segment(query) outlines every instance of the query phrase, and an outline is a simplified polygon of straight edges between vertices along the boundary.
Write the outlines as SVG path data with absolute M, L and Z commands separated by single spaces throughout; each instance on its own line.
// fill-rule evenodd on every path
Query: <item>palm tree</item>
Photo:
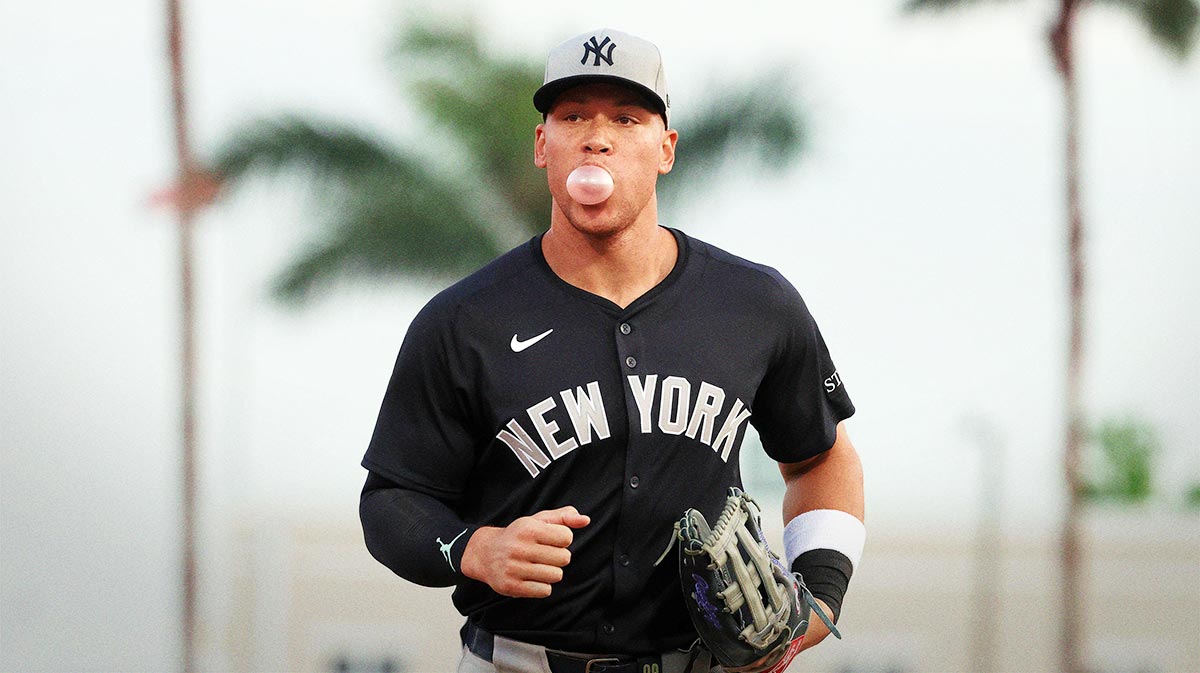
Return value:
M 1082 590 L 1079 570 L 1080 562 L 1079 517 L 1084 491 L 1080 457 L 1087 430 L 1081 399 L 1081 373 L 1084 361 L 1085 275 L 1084 224 L 1080 197 L 1079 148 L 1080 112 L 1073 40 L 1079 10 L 1088 4 L 1087 0 L 1059 0 L 1059 13 L 1048 34 L 1050 51 L 1061 80 L 1064 103 L 1065 146 L 1064 151 L 1069 279 L 1069 327 L 1065 406 L 1067 422 L 1063 462 L 1068 498 L 1061 531 L 1062 585 L 1062 632 L 1060 642 L 1060 666 L 1066 673 L 1080 673 L 1083 669 L 1079 649 L 1082 614 Z M 1105 0 L 1106 4 L 1120 6 L 1133 13 L 1155 41 L 1181 61 L 1189 53 L 1200 9 L 1194 0 Z M 978 0 L 907 0 L 906 10 L 941 9 L 975 4 Z
M 181 526 L 182 530 L 181 569 L 182 590 L 181 609 L 182 650 L 180 663 L 183 671 L 196 670 L 197 611 L 196 594 L 196 495 L 197 489 L 196 466 L 196 384 L 195 309 L 193 271 L 194 216 L 197 203 L 186 203 L 179 198 L 177 210 L 179 234 L 181 347 L 180 352 L 181 380 Z M 179 190 L 184 193 L 197 182 L 189 134 L 180 0 L 166 0 L 167 55 L 172 77 L 171 96 Z
M 345 123 L 283 115 L 244 124 L 220 144 L 208 167 L 227 186 L 283 171 L 310 177 L 320 198 L 325 235 L 314 241 L 275 278 L 275 295 L 284 300 L 303 301 L 341 277 L 420 276 L 449 279 L 473 269 L 547 225 L 551 204 L 543 172 L 532 165 L 532 128 L 541 118 L 531 105 L 532 92 L 542 83 L 542 64 L 537 60 L 506 60 L 484 52 L 474 27 L 431 26 L 419 23 L 404 31 L 390 57 L 425 123 L 420 143 L 400 146 Z M 739 148 L 764 164 L 779 166 L 795 159 L 802 144 L 802 125 L 795 110 L 779 96 L 766 99 L 753 93 L 768 89 L 765 78 L 739 89 L 722 87 L 723 95 L 711 97 L 707 108 L 679 123 L 682 137 L 676 170 L 659 184 L 663 199 L 716 170 Z M 773 74 L 769 90 L 781 90 L 780 77 Z

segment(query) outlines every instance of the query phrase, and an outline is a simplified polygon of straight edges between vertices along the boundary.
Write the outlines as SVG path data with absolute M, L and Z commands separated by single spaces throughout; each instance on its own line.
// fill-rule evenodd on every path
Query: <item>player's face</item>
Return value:
M 535 142 L 535 165 L 546 169 L 556 215 L 560 213 L 579 231 L 592 235 L 607 236 L 621 231 L 648 214 L 656 217 L 656 211 L 646 209 L 655 204 L 655 187 L 658 175 L 668 173 L 673 165 L 677 132 L 666 130 L 663 118 L 635 93 L 624 87 L 608 84 L 588 84 L 572 88 L 561 94 L 547 115 L 546 122 L 537 126 Z M 609 171 L 614 178 L 614 192 L 605 202 L 585 206 L 573 200 L 566 190 L 567 177 L 576 168 L 584 164 L 598 165 Z

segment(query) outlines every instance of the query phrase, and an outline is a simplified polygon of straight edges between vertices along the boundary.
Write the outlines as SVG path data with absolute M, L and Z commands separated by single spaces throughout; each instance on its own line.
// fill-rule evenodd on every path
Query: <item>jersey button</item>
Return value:
M 606 635 L 611 635 L 615 632 L 615 628 L 612 624 L 606 623 L 602 625 L 602 632 Z
M 629 483 L 630 487 L 634 489 L 638 488 L 640 481 L 638 476 L 635 475 L 630 478 Z
M 628 356 L 625 360 L 627 367 L 631 368 L 635 368 L 637 363 L 636 359 L 632 356 Z
M 630 563 L 630 558 L 626 554 L 622 554 L 618 556 L 618 563 L 623 567 L 628 567 Z
M 619 329 L 622 334 L 626 335 L 630 334 L 632 330 L 631 326 L 627 323 L 620 323 Z

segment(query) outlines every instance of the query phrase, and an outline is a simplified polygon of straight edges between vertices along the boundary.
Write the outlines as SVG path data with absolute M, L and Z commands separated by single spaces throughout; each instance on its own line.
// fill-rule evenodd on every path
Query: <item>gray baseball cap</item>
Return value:
M 544 114 L 548 112 L 559 95 L 570 87 L 589 82 L 607 82 L 629 87 L 643 95 L 655 106 L 669 126 L 670 103 L 661 55 L 657 47 L 649 41 L 620 31 L 604 28 L 574 36 L 551 50 L 547 59 L 544 82 L 534 95 L 533 101 L 536 109 Z

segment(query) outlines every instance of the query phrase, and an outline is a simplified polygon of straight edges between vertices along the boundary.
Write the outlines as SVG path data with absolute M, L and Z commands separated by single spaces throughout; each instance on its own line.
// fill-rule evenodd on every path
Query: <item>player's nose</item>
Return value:
M 586 153 L 605 154 L 603 155 L 611 154 L 613 149 L 611 141 L 604 135 L 603 131 L 595 126 L 593 126 L 584 138 L 583 149 Z

